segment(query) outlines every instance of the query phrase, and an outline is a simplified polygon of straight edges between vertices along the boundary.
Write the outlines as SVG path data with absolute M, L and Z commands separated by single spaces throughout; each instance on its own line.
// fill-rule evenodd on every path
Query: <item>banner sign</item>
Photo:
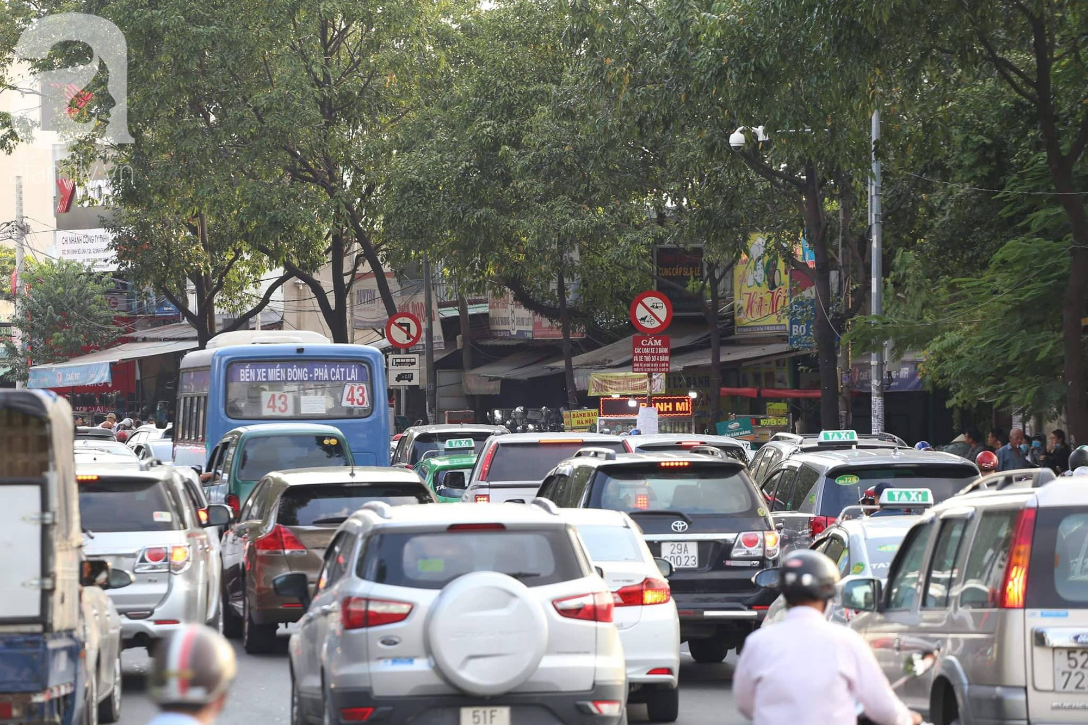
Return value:
M 791 348 L 796 349 L 814 349 L 813 328 L 816 311 L 816 291 L 812 280 L 804 273 L 799 270 L 790 270 L 790 283 L 789 326 L 788 341 Z
M 764 235 L 752 234 L 748 254 L 742 255 L 740 262 L 734 267 L 735 315 L 735 335 L 740 336 L 745 335 L 786 334 L 788 321 L 787 262 L 776 252 Z
M 561 325 L 542 315 L 528 311 L 514 300 L 512 293 L 505 289 L 503 294 L 488 293 L 489 330 L 494 338 L 540 339 L 562 339 Z M 585 332 L 571 327 L 571 339 L 580 339 L 585 337 Z
M 116 271 L 118 266 L 114 252 L 110 247 L 112 236 L 105 228 L 71 231 L 54 231 L 57 256 L 63 259 L 74 261 L 83 264 L 91 264 L 93 272 Z
M 675 246 L 659 246 L 654 248 L 656 275 L 682 287 L 687 288 L 691 280 L 701 280 L 703 276 L 703 262 L 704 252 L 702 246 L 685 249 Z M 669 285 L 660 285 L 655 288 L 667 297 L 672 304 L 674 315 L 703 315 L 699 300 L 683 294 Z
M 754 431 L 750 417 L 743 417 L 732 420 L 721 421 L 716 424 L 716 430 L 718 435 L 734 437 L 750 437 L 754 436 Z
M 31 367 L 26 387 L 42 389 L 112 384 L 110 362 Z
M 670 368 L 670 337 L 666 335 L 633 335 L 632 340 L 632 371 L 636 373 L 668 373 Z
M 595 429 L 599 414 L 597 410 L 589 409 L 563 411 L 564 427 L 567 431 L 583 431 Z
M 591 373 L 589 377 L 588 390 L 588 395 L 593 397 L 608 396 L 614 394 L 623 395 L 646 396 L 647 374 L 624 373 Z M 665 392 L 665 374 L 653 374 L 652 393 L 656 394 Z
M 652 406 L 657 409 L 659 417 L 692 417 L 694 409 L 694 402 L 689 396 L 653 396 L 652 401 Z M 646 405 L 645 400 L 636 400 L 637 405 L 630 405 L 632 398 L 601 398 L 599 405 L 600 416 L 613 418 L 622 417 L 636 417 L 638 413 L 638 408 Z
M 351 363 L 328 361 L 294 362 L 277 361 L 273 362 L 233 362 L 228 367 L 228 383 L 348 383 L 369 382 L 370 377 L 368 367 L 362 363 Z

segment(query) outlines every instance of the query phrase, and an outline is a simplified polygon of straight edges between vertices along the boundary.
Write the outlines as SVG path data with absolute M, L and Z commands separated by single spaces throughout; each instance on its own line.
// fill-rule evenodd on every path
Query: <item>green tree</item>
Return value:
M 14 301 L 14 299 L 9 282 L 13 273 L 15 268 L 16 258 L 15 250 L 11 248 L 0 246 L 0 300 Z
M 3 343 L 14 378 L 24 382 L 29 378 L 29 366 L 62 362 L 82 354 L 88 349 L 106 347 L 116 340 L 123 331 L 113 323 L 113 313 L 105 297 L 109 283 L 80 264 L 65 260 L 27 263 L 18 295 L 19 312 L 12 322 L 13 330 L 26 348 L 25 357 L 17 348 L 13 339 L 5 338 Z

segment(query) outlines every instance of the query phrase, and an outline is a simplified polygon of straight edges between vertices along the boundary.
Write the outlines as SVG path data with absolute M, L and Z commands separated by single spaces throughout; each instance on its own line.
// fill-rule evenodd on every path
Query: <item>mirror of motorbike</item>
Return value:
M 858 578 L 844 583 L 842 587 L 842 605 L 847 608 L 862 611 L 878 611 L 882 596 L 882 585 L 878 579 L 870 578 Z
M 769 568 L 756 573 L 752 578 L 753 583 L 762 588 L 770 589 L 777 588 L 779 584 L 780 573 L 778 568 Z
M 97 586 L 101 588 L 109 588 L 110 563 L 99 560 L 86 560 L 81 562 L 81 567 L 80 584 L 83 586 Z
M 924 652 L 915 652 L 906 658 L 904 665 L 904 673 L 912 677 L 918 677 L 922 675 L 932 668 L 936 662 L 936 657 L 934 652 L 930 651 Z
M 228 506 L 221 504 L 210 504 L 207 508 L 207 520 L 201 524 L 204 527 L 229 526 L 233 519 L 233 514 L 231 510 Z
M 134 582 L 135 578 L 133 574 L 125 570 L 111 568 L 108 578 L 108 589 L 120 589 L 129 586 Z
M 660 558 L 655 558 L 654 561 L 661 575 L 667 579 L 673 574 L 674 568 L 670 561 Z
M 297 599 L 301 602 L 304 610 L 308 610 L 311 600 L 309 582 L 306 574 L 302 572 L 293 572 L 279 575 L 273 579 L 273 588 L 277 595 L 290 598 Z

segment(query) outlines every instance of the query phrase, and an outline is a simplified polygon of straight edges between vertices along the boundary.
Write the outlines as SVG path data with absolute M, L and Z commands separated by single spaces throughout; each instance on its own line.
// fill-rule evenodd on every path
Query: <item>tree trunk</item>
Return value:
M 717 272 L 717 264 L 712 263 L 707 271 L 710 285 L 710 305 L 708 310 L 704 302 L 704 313 L 710 334 L 711 352 L 710 390 L 708 405 L 709 411 L 710 434 L 715 434 L 717 430 L 715 424 L 722 418 L 721 403 L 721 334 L 718 317 L 720 306 L 720 297 L 719 290 L 720 278 Z
M 564 359 L 565 382 L 566 388 L 568 409 L 574 410 L 578 407 L 577 393 L 572 360 L 572 350 L 570 332 L 571 324 L 567 301 L 565 281 L 563 270 L 560 265 L 557 278 L 557 292 L 560 311 L 560 320 L 562 335 L 562 352 Z
M 342 231 L 338 231 L 332 234 L 330 260 L 333 304 L 329 314 L 325 315 L 334 343 L 346 343 L 350 342 L 348 326 L 348 293 L 350 289 L 344 278 L 344 271 L 345 257 L 347 245 Z
M 839 410 L 837 356 L 836 352 L 837 336 L 833 321 L 829 317 L 832 304 L 831 289 L 831 263 L 826 236 L 826 226 L 815 168 L 808 166 L 804 196 L 804 213 L 807 232 L 811 242 L 815 260 L 815 287 L 817 298 L 814 326 L 814 339 L 817 350 L 821 396 L 820 418 L 822 429 L 829 430 L 837 429 L 839 422 Z

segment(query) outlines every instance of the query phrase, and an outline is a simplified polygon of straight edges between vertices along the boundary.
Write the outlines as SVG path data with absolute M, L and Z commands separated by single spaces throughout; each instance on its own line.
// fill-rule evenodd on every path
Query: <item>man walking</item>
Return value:
M 969 448 L 964 457 L 968 460 L 975 461 L 979 453 L 983 452 L 986 448 L 981 441 L 981 434 L 977 427 L 969 426 L 964 430 L 964 434 L 965 441 L 969 444 Z
M 1017 428 L 1012 430 L 1009 435 L 1009 442 L 997 450 L 998 462 L 998 471 L 1014 470 L 1028 467 L 1021 445 L 1025 442 L 1024 439 L 1023 431 Z

